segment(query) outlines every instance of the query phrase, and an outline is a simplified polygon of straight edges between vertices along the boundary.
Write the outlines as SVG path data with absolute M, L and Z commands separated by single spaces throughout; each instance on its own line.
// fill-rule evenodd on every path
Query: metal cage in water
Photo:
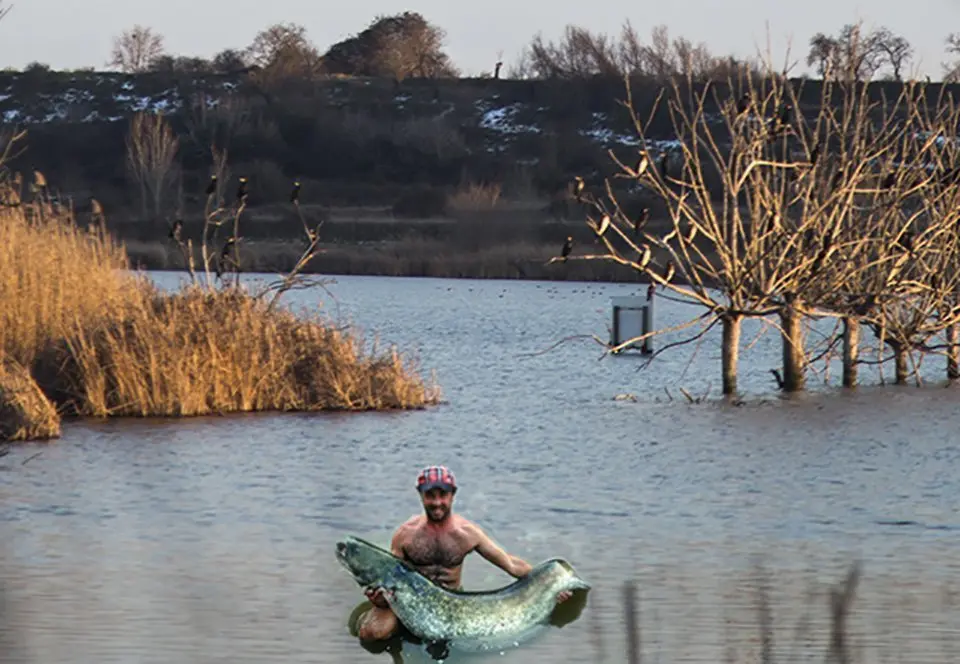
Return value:
M 613 296 L 612 301 L 612 321 L 610 345 L 615 347 L 631 339 L 650 333 L 653 328 L 653 298 L 638 296 Z M 631 351 L 639 351 L 644 354 L 651 354 L 653 350 L 652 337 L 646 337 L 639 341 L 635 341 L 625 346 L 618 352 Z

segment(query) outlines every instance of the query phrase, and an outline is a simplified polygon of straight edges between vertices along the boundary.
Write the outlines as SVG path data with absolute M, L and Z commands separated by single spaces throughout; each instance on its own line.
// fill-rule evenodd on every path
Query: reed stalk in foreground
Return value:
M 810 616 L 805 612 L 796 628 L 789 658 L 778 659 L 774 645 L 774 625 L 769 574 L 759 568 L 755 588 L 758 633 L 747 641 L 746 647 L 741 652 L 731 643 L 724 644 L 725 661 L 735 664 L 739 662 L 756 662 L 760 664 L 773 664 L 778 661 L 822 661 L 826 664 L 852 664 L 856 659 L 856 649 L 852 643 L 850 624 L 854 609 L 854 604 L 862 573 L 862 564 L 858 561 L 851 565 L 842 581 L 828 585 L 824 607 L 830 618 L 822 624 L 829 632 L 818 636 L 811 633 Z M 636 581 L 630 580 L 621 584 L 621 601 L 625 634 L 623 648 L 609 647 L 596 621 L 589 626 L 591 644 L 594 652 L 593 661 L 599 664 L 613 661 L 628 664 L 640 664 L 652 654 L 655 661 L 661 661 L 661 656 L 666 654 L 666 662 L 677 657 L 677 653 L 662 653 L 659 645 L 641 647 L 641 614 Z M 605 654 L 609 651 L 614 654 L 610 660 Z M 594 597 L 594 612 L 599 606 Z M 655 629 L 652 640 L 658 641 Z M 727 618 L 728 623 L 737 621 Z
M 100 416 L 173 416 L 268 410 L 355 410 L 421 407 L 438 401 L 438 394 L 395 349 L 365 351 L 356 330 L 338 327 L 318 317 L 303 318 L 233 285 L 218 290 L 196 284 L 174 294 L 162 294 L 142 276 L 129 273 L 124 249 L 100 230 L 81 230 L 69 209 L 54 203 L 41 191 L 29 201 L 8 182 L 2 200 L 18 200 L 18 205 L 0 208 L 0 351 L 30 368 L 44 393 L 68 414 Z

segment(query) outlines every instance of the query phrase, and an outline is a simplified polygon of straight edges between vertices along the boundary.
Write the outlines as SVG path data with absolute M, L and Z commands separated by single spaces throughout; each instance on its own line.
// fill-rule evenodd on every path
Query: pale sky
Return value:
M 363 29 L 377 14 L 395 14 L 406 10 L 417 11 L 447 31 L 447 51 L 466 75 L 491 70 L 501 49 L 508 65 L 538 31 L 548 39 L 558 39 L 567 23 L 615 34 L 627 18 L 646 40 L 652 27 L 665 23 L 673 36 L 682 35 L 695 42 L 705 41 L 715 54 L 753 55 L 758 47 L 766 50 L 768 26 L 776 62 L 782 63 L 788 42 L 792 41 L 792 60 L 798 61 L 801 73 L 809 39 L 817 31 L 835 35 L 845 23 L 863 20 L 868 28 L 882 25 L 907 38 L 914 45 L 917 74 L 940 79 L 946 34 L 960 30 L 960 0 L 662 0 L 658 2 L 577 0 L 423 0 L 410 4 L 387 0 L 128 0 L 7 0 L 1 4 L 14 4 L 11 12 L 0 24 L 0 67 L 20 67 L 37 60 L 58 69 L 91 66 L 101 69 L 109 57 L 113 37 L 136 23 L 149 26 L 162 33 L 169 53 L 208 57 L 225 47 L 242 48 L 249 44 L 258 30 L 277 22 L 301 23 L 322 53 L 328 46 Z

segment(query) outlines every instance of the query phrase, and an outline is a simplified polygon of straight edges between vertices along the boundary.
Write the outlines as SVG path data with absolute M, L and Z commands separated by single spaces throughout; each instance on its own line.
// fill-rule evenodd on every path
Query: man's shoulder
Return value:
M 457 520 L 456 527 L 463 532 L 473 535 L 480 535 L 483 531 L 481 527 L 476 523 L 467 518 L 460 515 L 455 515 Z
M 407 530 L 419 526 L 423 517 L 422 515 L 414 514 L 401 524 L 398 527 L 397 531 Z

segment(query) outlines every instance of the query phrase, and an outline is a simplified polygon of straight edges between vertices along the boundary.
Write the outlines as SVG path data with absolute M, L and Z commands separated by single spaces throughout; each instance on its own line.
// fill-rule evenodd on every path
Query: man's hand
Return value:
M 561 591 L 557 596 L 557 602 L 562 603 L 566 601 L 572 597 L 572 591 Z
M 369 586 L 364 589 L 364 593 L 368 600 L 375 606 L 379 608 L 389 608 L 389 605 L 384 597 L 383 588 Z

